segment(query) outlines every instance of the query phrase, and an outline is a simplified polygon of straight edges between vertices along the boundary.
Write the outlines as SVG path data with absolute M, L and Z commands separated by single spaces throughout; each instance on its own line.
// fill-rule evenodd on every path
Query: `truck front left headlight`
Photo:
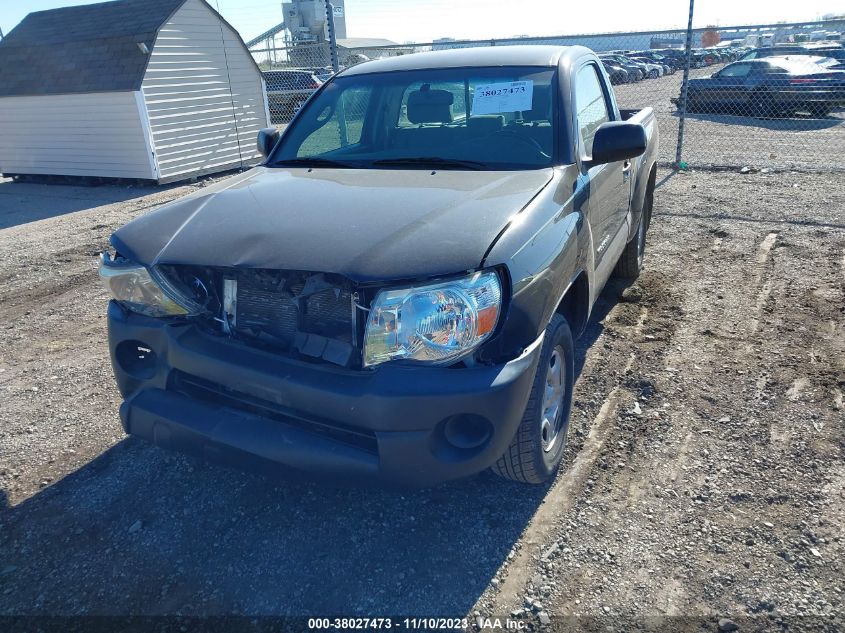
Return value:
M 500 315 L 502 300 L 502 285 L 496 272 L 478 272 L 467 277 L 442 283 L 415 287 L 380 291 L 371 306 L 367 323 L 364 347 L 364 366 L 373 366 L 387 361 L 401 359 L 421 361 L 436 364 L 452 363 L 472 352 L 494 332 Z
M 129 310 L 152 317 L 187 316 L 200 313 L 202 307 L 181 294 L 166 278 L 128 260 L 111 258 L 108 253 L 102 253 L 100 262 L 99 275 L 114 299 Z

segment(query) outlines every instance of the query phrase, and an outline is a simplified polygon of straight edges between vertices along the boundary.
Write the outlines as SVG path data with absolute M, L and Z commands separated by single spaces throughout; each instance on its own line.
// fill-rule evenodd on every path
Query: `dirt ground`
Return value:
M 579 370 L 566 464 L 553 485 L 536 489 L 509 483 L 488 474 L 425 491 L 402 493 L 281 481 L 194 462 L 124 436 L 117 417 L 119 398 L 111 376 L 105 334 L 106 294 L 97 281 L 95 258 L 114 229 L 155 206 L 200 186 L 153 188 L 51 186 L 0 182 L 0 587 L 0 615 L 436 615 L 507 616 L 541 629 L 548 613 L 555 629 L 627 631 L 642 618 L 646 630 L 681 630 L 685 618 L 694 618 L 694 630 L 716 631 L 721 617 L 733 620 L 742 630 L 843 630 L 845 557 L 845 331 L 845 191 L 842 174 L 695 172 L 660 175 L 644 273 L 635 286 L 607 288 L 577 349 Z

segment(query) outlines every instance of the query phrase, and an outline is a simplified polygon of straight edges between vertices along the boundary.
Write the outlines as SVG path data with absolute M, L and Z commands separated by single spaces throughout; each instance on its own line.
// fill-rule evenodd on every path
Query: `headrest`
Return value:
M 407 116 L 409 121 L 416 124 L 427 123 L 450 123 L 453 119 L 451 108 L 454 101 L 454 95 L 446 90 L 431 90 L 428 84 L 424 84 L 420 90 L 412 92 L 408 95 Z
M 529 121 L 551 121 L 551 109 L 552 99 L 551 86 L 547 85 L 539 85 L 533 87 L 532 110 L 523 113 L 524 120 Z
M 494 133 L 504 128 L 504 115 L 479 115 L 470 117 L 467 122 L 468 128 L 474 135 L 486 135 Z

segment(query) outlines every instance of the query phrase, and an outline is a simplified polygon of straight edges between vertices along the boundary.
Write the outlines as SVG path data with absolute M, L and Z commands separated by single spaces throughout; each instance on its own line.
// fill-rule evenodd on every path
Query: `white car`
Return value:
M 646 66 L 646 78 L 655 78 L 663 76 L 664 72 L 663 65 L 655 63 L 647 58 L 641 57 L 631 57 L 631 59 Z

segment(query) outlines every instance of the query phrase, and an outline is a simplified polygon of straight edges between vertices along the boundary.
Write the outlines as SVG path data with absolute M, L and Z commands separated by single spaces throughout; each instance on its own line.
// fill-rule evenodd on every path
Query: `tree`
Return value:
M 702 37 L 702 47 L 707 47 L 714 46 L 720 42 L 721 37 L 715 26 L 708 25 L 707 29 L 703 32 Z

